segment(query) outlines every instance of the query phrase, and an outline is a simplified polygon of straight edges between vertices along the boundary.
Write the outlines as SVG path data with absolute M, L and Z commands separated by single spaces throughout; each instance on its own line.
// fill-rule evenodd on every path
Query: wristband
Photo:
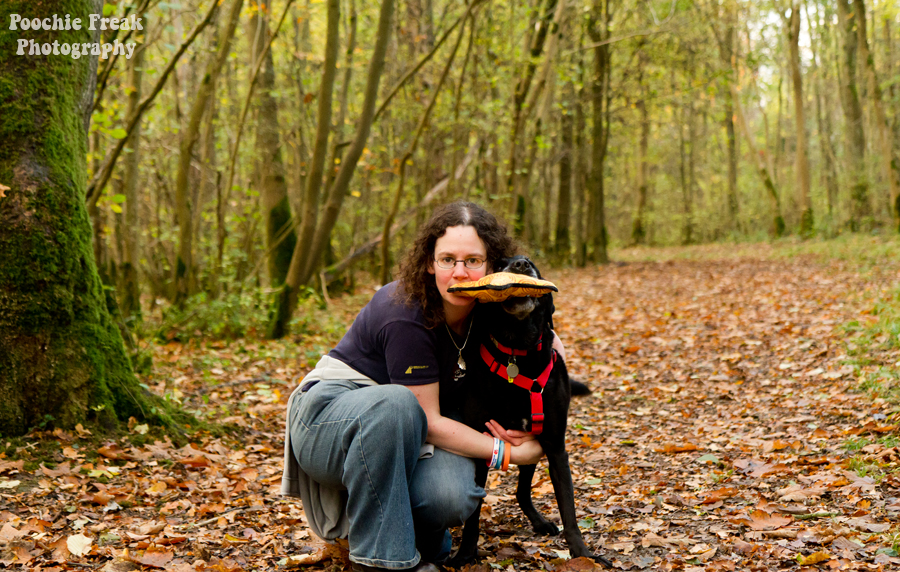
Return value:
M 502 464 L 500 468 L 503 472 L 507 471 L 509 465 L 511 454 L 512 445 L 507 442 L 502 459 Z
M 497 465 L 498 459 L 501 458 L 501 442 L 499 438 L 494 438 L 493 443 L 493 447 L 491 459 L 487 463 L 488 468 L 495 468 L 495 465 Z

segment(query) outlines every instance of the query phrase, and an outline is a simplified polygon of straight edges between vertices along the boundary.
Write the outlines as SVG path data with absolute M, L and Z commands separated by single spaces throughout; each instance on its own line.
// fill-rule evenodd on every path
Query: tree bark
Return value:
M 802 236 L 809 236 L 813 231 L 813 214 L 810 197 L 809 153 L 805 120 L 805 109 L 803 95 L 803 83 L 799 49 L 800 19 L 800 4 L 799 0 L 792 1 L 790 17 L 785 17 L 785 25 L 790 54 L 789 61 L 793 91 L 796 141 L 795 174 L 797 181 L 797 200 L 801 213 L 799 231 Z
M 139 167 L 141 156 L 140 142 L 141 128 L 138 123 L 129 137 L 131 151 L 126 157 L 124 167 L 123 190 L 125 201 L 123 205 L 125 229 L 123 233 L 122 272 L 119 288 L 121 299 L 120 309 L 124 317 L 140 319 L 141 314 L 138 266 L 141 246 L 140 241 L 141 236 L 138 213 L 139 209 L 138 197 Z M 128 82 L 132 90 L 128 96 L 126 116 L 134 114 L 142 96 L 143 70 L 145 45 L 138 45 L 129 64 Z
M 277 289 L 284 282 L 296 242 L 296 234 L 292 229 L 286 238 L 275 244 L 288 225 L 293 225 L 281 149 L 278 103 L 272 93 L 275 88 L 275 72 L 271 48 L 267 49 L 271 0 L 260 0 L 259 7 L 250 20 L 250 29 L 253 39 L 250 61 L 254 64 L 265 50 L 263 67 L 258 79 L 258 117 L 256 146 L 257 150 L 257 173 L 265 232 L 265 243 L 267 250 L 267 267 L 270 286 Z
M 189 177 L 194 147 L 199 139 L 201 123 L 209 101 L 214 94 L 216 81 L 230 51 L 231 40 L 236 29 L 244 0 L 233 0 L 225 27 L 221 31 L 216 53 L 211 56 L 198 89 L 187 126 L 181 137 L 175 190 L 176 218 L 179 229 L 177 257 L 173 274 L 174 292 L 174 303 L 182 307 L 187 298 L 196 291 L 196 278 L 193 258 L 192 213 L 194 207 L 190 200 Z
M 69 428 L 79 423 L 96 422 L 110 429 L 128 417 L 161 419 L 163 407 L 140 387 L 133 374 L 119 331 L 108 313 L 91 246 L 91 230 L 85 206 L 87 132 L 96 75 L 97 56 L 80 58 L 16 56 L 13 49 L 0 52 L 0 166 L 0 359 L 0 435 L 21 435 L 40 423 Z M 46 18 L 55 13 L 82 16 L 101 11 L 98 0 L 49 0 L 39 3 L 28 0 L 7 0 L 0 5 L 0 20 L 8 23 L 13 12 L 28 18 Z M 38 43 L 93 42 L 90 30 L 32 30 L 29 34 Z M 21 32 L 0 28 L 0 45 L 13 46 Z
M 864 0 L 854 0 L 855 18 L 857 22 L 857 32 L 859 55 L 864 61 L 868 90 L 868 95 L 873 107 L 873 120 L 877 134 L 881 158 L 882 172 L 889 190 L 889 209 L 895 231 L 900 232 L 900 182 L 897 177 L 900 173 L 900 167 L 895 159 L 892 138 L 882 99 L 882 93 L 875 66 L 873 53 L 869 50 L 866 27 L 866 10 Z
M 608 142 L 609 118 L 609 84 L 611 61 L 609 43 L 604 43 L 593 48 L 594 58 L 591 82 L 591 103 L 593 118 L 592 129 L 591 166 L 588 190 L 590 197 L 590 228 L 592 249 L 590 255 L 592 261 L 604 264 L 609 262 L 608 251 L 608 237 L 605 223 L 604 168 Z M 602 42 L 610 38 L 609 26 L 610 20 L 609 1 L 594 0 L 594 5 L 588 25 L 590 38 L 595 42 Z
M 845 128 L 847 151 L 847 172 L 849 177 L 851 190 L 851 207 L 850 224 L 852 230 L 859 230 L 868 224 L 867 220 L 871 215 L 868 180 L 866 172 L 864 121 L 856 80 L 858 39 L 857 34 L 857 19 L 851 16 L 848 0 L 837 0 L 839 23 L 841 28 L 843 55 L 841 64 L 840 92 L 845 121 Z
M 573 174 L 572 168 L 573 156 L 576 151 L 574 147 L 574 119 L 573 115 L 575 95 L 575 89 L 572 81 L 567 81 L 564 88 L 562 112 L 560 122 L 561 157 L 559 163 L 559 192 L 557 200 L 557 212 L 554 248 L 557 263 L 567 263 L 570 257 L 571 247 L 570 229 L 571 223 L 572 186 Z
M 821 159 L 822 163 L 822 179 L 826 189 L 827 205 L 827 218 L 831 221 L 834 217 L 839 188 L 838 186 L 837 159 L 833 141 L 833 132 L 830 119 L 828 93 L 826 89 L 827 66 L 822 65 L 821 60 L 825 51 L 823 47 L 824 39 L 828 33 L 829 12 L 826 8 L 824 22 L 819 22 L 818 11 L 814 20 L 810 16 L 808 3 L 806 6 L 811 38 L 813 85 L 815 91 L 816 113 L 816 120 L 819 133 Z M 812 25 L 813 20 L 817 25 Z
M 726 86 L 724 97 L 724 112 L 723 123 L 725 130 L 727 146 L 727 180 L 726 197 L 729 220 L 729 231 L 733 232 L 738 230 L 738 216 L 739 206 L 737 192 L 737 173 L 738 163 L 737 142 L 734 123 L 734 103 L 731 90 Z M 726 7 L 726 29 L 720 45 L 720 58 L 723 66 L 731 72 L 734 68 L 735 24 L 736 17 L 735 6 L 732 4 Z M 726 75 L 724 80 L 729 86 L 736 79 Z
M 646 243 L 647 236 L 646 219 L 646 210 L 648 194 L 649 176 L 649 161 L 648 157 L 649 147 L 650 119 L 646 100 L 648 95 L 647 87 L 644 81 L 644 71 L 648 58 L 642 47 L 638 57 L 639 63 L 637 82 L 640 90 L 640 98 L 636 103 L 640 124 L 640 128 L 636 174 L 637 203 L 632 223 L 631 242 L 637 245 Z
M 308 184 L 306 202 L 304 216 L 305 222 L 301 224 L 301 230 L 284 287 L 278 294 L 267 334 L 274 338 L 283 337 L 288 331 L 288 323 L 295 307 L 299 288 L 310 281 L 325 249 L 325 244 L 337 220 L 343 200 L 348 191 L 350 182 L 366 144 L 373 121 L 378 90 L 385 62 L 385 55 L 390 38 L 391 23 L 394 10 L 394 0 L 382 0 L 375 45 L 369 67 L 363 105 L 355 136 L 347 151 L 333 185 L 328 193 L 322 219 L 317 221 L 317 196 L 309 191 L 314 184 L 317 190 L 321 185 L 321 167 L 317 177 L 310 171 L 309 179 L 314 180 Z M 320 102 L 327 95 L 329 111 L 321 110 L 317 130 L 326 130 L 321 134 L 317 132 L 316 154 L 323 153 L 330 124 L 330 103 L 335 71 L 331 69 L 329 78 L 323 77 L 323 92 L 320 96 Z M 337 21 L 339 17 L 339 7 L 332 8 L 332 3 L 338 0 L 329 0 L 329 40 L 333 39 L 333 45 L 326 40 L 326 57 L 332 69 L 337 56 Z M 331 31 L 332 19 L 336 28 Z M 320 139 L 324 148 L 319 150 Z

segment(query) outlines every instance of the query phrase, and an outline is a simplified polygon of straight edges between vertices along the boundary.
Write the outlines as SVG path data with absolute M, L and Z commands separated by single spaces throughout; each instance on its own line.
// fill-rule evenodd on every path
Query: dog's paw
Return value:
M 442 568 L 449 568 L 460 569 L 467 565 L 474 564 L 477 558 L 473 555 L 461 555 L 458 553 L 442 563 Z
M 533 523 L 534 532 L 540 535 L 545 535 L 554 536 L 559 534 L 559 530 L 557 526 L 551 522 L 545 520 Z
M 600 555 L 592 555 L 591 558 L 596 562 L 601 564 L 607 568 L 613 568 L 614 566 L 612 562 L 606 558 Z

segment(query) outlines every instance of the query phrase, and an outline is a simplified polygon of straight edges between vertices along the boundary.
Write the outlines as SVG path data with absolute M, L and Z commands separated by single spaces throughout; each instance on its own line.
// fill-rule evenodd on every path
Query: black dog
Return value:
M 564 362 L 551 347 L 553 339 L 551 316 L 554 310 L 552 294 L 539 297 L 513 298 L 500 302 L 482 304 L 475 319 L 483 321 L 479 331 L 485 334 L 472 345 L 473 353 L 466 360 L 469 365 L 462 412 L 463 423 L 482 432 L 487 421 L 494 418 L 503 428 L 529 431 L 535 434 L 548 459 L 550 475 L 564 529 L 564 535 L 572 557 L 589 557 L 611 568 L 613 564 L 601 556 L 594 556 L 584 543 L 576 518 L 573 485 L 565 444 L 567 417 L 572 389 Z M 538 534 L 558 535 L 559 529 L 535 509 L 531 497 L 531 483 L 536 465 L 520 466 L 516 497 L 520 506 Z M 475 560 L 479 532 L 480 506 L 466 522 L 459 550 L 449 565 L 459 567 Z M 496 270 L 542 278 L 535 265 L 525 257 L 517 256 L 499 261 Z M 486 482 L 488 468 L 484 462 L 476 462 L 476 481 L 483 487 Z

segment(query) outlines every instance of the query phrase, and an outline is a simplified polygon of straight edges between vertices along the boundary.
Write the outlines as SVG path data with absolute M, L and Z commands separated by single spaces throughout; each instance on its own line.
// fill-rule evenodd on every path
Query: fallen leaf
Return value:
M 77 534 L 68 537 L 66 541 L 66 546 L 71 554 L 75 556 L 83 556 L 90 552 L 93 542 L 91 538 L 81 534 Z
M 166 568 L 166 564 L 174 558 L 174 552 L 159 550 L 154 550 L 148 549 L 141 555 L 132 557 L 133 561 L 141 565 L 156 568 Z
M 808 565 L 817 564 L 831 559 L 832 557 L 829 553 L 822 551 L 818 551 L 806 556 L 799 554 L 795 557 L 799 565 Z

